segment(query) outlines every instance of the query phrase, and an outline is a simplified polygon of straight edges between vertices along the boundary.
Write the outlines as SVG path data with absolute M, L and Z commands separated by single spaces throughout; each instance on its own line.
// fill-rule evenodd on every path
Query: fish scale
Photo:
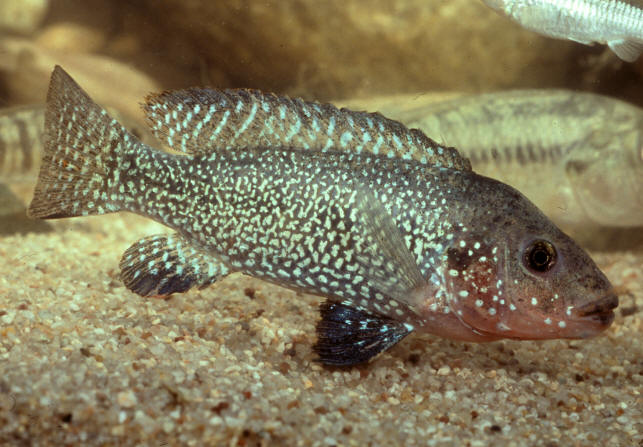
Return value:
M 59 66 L 52 73 L 46 117 L 47 145 L 29 214 L 48 219 L 128 210 L 156 220 L 175 230 L 176 234 L 147 237 L 133 244 L 120 259 L 121 277 L 127 288 L 142 296 L 165 296 L 207 286 L 234 271 L 327 298 L 321 306 L 315 350 L 324 364 L 349 365 L 369 360 L 416 330 L 460 340 L 489 341 L 505 337 L 526 339 L 593 336 L 610 325 L 617 300 L 608 281 L 584 251 L 558 229 L 519 192 L 500 182 L 477 175 L 455 149 L 438 146 L 429 138 L 380 116 L 248 91 L 187 90 L 150 97 L 146 107 L 153 129 L 172 146 L 188 153 L 184 155 L 163 153 L 141 143 L 92 101 Z M 371 146 L 345 144 L 347 131 L 355 141 L 387 141 L 389 150 L 383 153 Z M 274 113 L 286 124 L 275 132 Z
M 525 28 L 549 37 L 567 39 L 589 45 L 595 42 L 606 43 L 617 56 L 626 62 L 635 62 L 643 51 L 643 2 L 639 0 L 482 0 L 491 8 L 521 24 Z

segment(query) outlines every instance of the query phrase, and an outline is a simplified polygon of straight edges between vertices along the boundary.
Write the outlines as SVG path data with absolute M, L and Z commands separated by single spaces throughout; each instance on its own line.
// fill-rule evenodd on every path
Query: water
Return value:
M 0 415 L 0 445 L 47 444 L 179 445 L 191 442 L 216 445 L 368 445 L 534 445 L 638 445 L 641 441 L 641 409 L 636 400 L 643 347 L 640 336 L 643 299 L 643 228 L 597 225 L 590 219 L 567 229 L 585 247 L 615 286 L 621 301 L 614 323 L 605 336 L 580 341 L 461 343 L 428 336 L 411 336 L 367 367 L 350 370 L 325 370 L 313 362 L 318 298 L 238 275 L 200 291 L 195 290 L 163 300 L 141 298 L 127 291 L 119 277 L 118 262 L 125 249 L 139 238 L 169 231 L 160 225 L 127 213 L 42 222 L 27 220 L 23 210 L 31 199 L 39 165 L 8 162 L 41 151 L 39 137 L 21 138 L 31 130 L 26 122 L 13 127 L 18 143 L 7 144 L 9 132 L 0 127 Z M 3 0 L 0 4 L 0 108 L 28 106 L 38 109 L 45 103 L 50 72 L 57 63 L 66 69 L 97 102 L 118 114 L 128 128 L 154 146 L 163 146 L 148 135 L 139 104 L 147 93 L 188 87 L 253 88 L 386 113 L 403 120 L 405 111 L 429 110 L 438 100 L 516 89 L 560 89 L 601 94 L 643 108 L 643 59 L 625 64 L 605 47 L 548 39 L 525 30 L 487 8 L 480 0 L 435 0 L 318 2 L 295 0 L 274 1 L 124 0 Z M 620 179 L 618 173 L 601 171 L 600 180 Z M 510 174 L 533 179 L 530 167 Z M 557 184 L 538 181 L 547 194 Z M 407 122 L 420 123 L 422 117 L 413 116 Z M 443 142 L 443 133 L 428 136 Z

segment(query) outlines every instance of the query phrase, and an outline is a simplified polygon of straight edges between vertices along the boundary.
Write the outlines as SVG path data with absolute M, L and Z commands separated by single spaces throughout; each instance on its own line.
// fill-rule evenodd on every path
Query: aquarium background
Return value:
M 589 249 L 622 297 L 615 324 L 603 336 L 590 340 L 531 342 L 503 341 L 486 344 L 459 343 L 427 335 L 414 334 L 369 365 L 348 369 L 325 368 L 315 362 L 312 349 L 320 299 L 236 274 L 204 290 L 195 290 L 163 300 L 142 298 L 126 290 L 119 280 L 118 263 L 122 252 L 140 237 L 169 231 L 158 224 L 128 213 L 39 223 L 27 220 L 22 206 L 31 199 L 37 168 L 0 179 L 0 445 L 374 445 L 551 446 L 638 445 L 643 442 L 642 361 L 643 249 L 640 230 L 629 230 Z M 53 65 L 61 64 L 98 103 L 110 108 L 148 139 L 139 105 L 148 93 L 194 86 L 255 88 L 314 100 L 344 103 L 373 111 L 418 100 L 518 88 L 568 88 L 605 94 L 643 106 L 643 57 L 628 65 L 600 44 L 592 47 L 542 37 L 523 29 L 474 0 L 339 1 L 285 0 L 266 1 L 144 0 L 140 1 L 4 0 L 0 3 L 0 108 L 44 103 Z

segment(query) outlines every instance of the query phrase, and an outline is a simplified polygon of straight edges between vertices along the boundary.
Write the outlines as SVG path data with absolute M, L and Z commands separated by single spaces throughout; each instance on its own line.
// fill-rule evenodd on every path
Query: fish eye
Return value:
M 557 256 L 555 248 L 549 241 L 543 240 L 535 240 L 526 248 L 524 255 L 524 263 L 529 270 L 538 273 L 543 273 L 548 271 L 556 264 Z

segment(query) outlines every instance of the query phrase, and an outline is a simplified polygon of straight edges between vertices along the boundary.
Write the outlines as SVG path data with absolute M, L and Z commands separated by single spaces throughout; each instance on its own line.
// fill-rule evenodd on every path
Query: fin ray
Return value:
M 181 293 L 195 287 L 204 288 L 230 273 L 226 265 L 215 258 L 196 249 L 180 235 L 155 235 L 143 239 L 135 243 L 127 249 L 123 255 L 119 265 L 121 272 L 121 279 L 129 290 L 142 296 L 168 296 L 174 293 Z
M 289 147 L 313 150 L 335 150 L 373 153 L 406 159 L 415 159 L 428 164 L 464 170 L 471 170 L 469 161 L 454 149 L 441 146 L 417 129 L 409 129 L 399 122 L 388 119 L 378 113 L 355 112 L 347 109 L 339 109 L 330 104 L 322 104 L 265 93 L 255 90 L 220 90 L 191 88 L 186 90 L 166 92 L 148 97 L 144 107 L 148 123 L 157 137 L 174 149 L 192 154 L 204 154 L 229 147 Z
M 369 250 L 356 255 L 362 269 L 376 289 L 388 297 L 394 299 L 398 302 L 409 305 L 412 292 L 427 285 L 426 281 L 422 275 L 415 259 L 403 240 L 402 236 L 392 217 L 384 207 L 381 201 L 375 198 L 371 192 L 362 187 L 357 189 L 359 190 L 357 206 L 358 212 L 363 221 L 363 232 L 367 240 L 366 244 Z
M 635 62 L 643 51 L 643 41 L 635 40 L 616 40 L 608 42 L 608 45 L 617 56 L 621 59 L 627 62 Z
M 102 214 L 119 210 L 118 201 L 110 183 L 110 177 L 118 167 L 118 155 L 131 144 L 129 133 L 100 107 L 92 101 L 82 89 L 60 66 L 56 66 L 52 74 L 48 92 L 45 119 L 44 153 L 34 197 L 28 209 L 28 216 L 40 218 L 58 218 L 94 214 Z
M 412 331 L 413 327 L 386 317 L 372 315 L 344 303 L 326 301 L 320 305 L 321 319 L 318 323 L 316 328 L 318 339 L 313 348 L 319 357 L 319 361 L 327 365 L 350 366 L 366 362 L 395 345 Z

